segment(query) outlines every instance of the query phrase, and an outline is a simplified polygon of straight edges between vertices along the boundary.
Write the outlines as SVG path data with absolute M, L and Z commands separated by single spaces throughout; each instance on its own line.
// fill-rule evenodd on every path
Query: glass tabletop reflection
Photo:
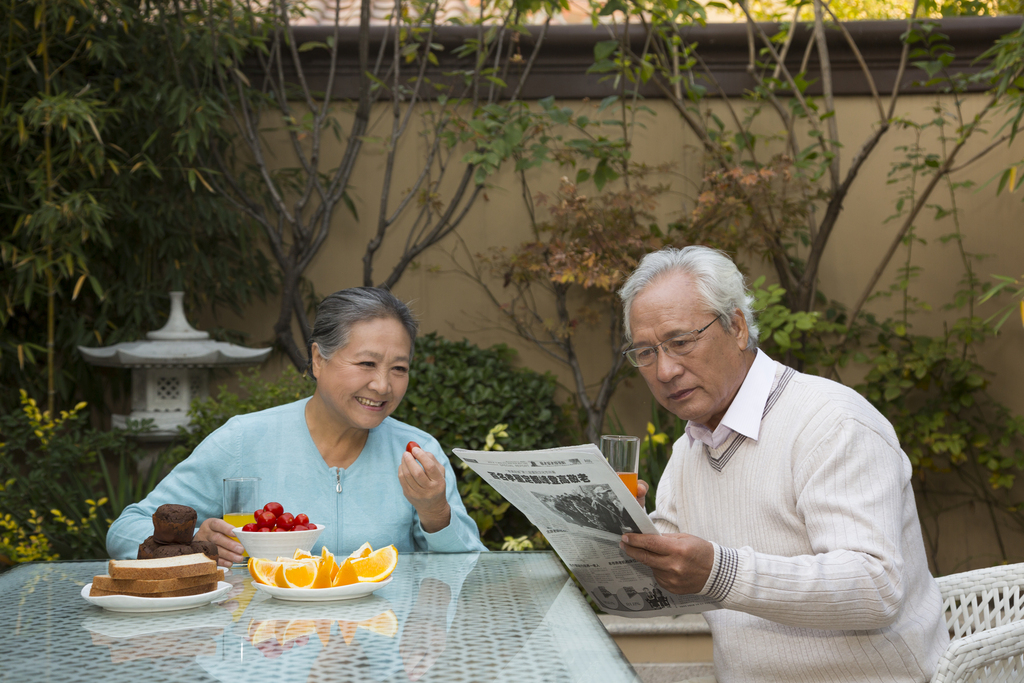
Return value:
M 233 587 L 222 602 L 188 610 L 148 614 L 114 613 L 89 604 L 79 594 L 94 575 L 106 573 L 106 562 L 62 562 L 25 564 L 0 575 L 0 681 L 222 681 L 425 681 L 478 683 L 484 681 L 631 681 L 640 681 L 552 552 L 461 554 L 401 554 L 392 582 L 368 597 L 352 600 L 306 603 L 277 600 L 255 590 L 245 566 L 237 564 L 225 578 Z

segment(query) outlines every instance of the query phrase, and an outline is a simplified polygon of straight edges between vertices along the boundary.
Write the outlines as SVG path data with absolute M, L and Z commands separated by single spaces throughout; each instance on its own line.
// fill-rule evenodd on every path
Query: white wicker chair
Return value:
M 964 683 L 968 682 L 1019 683 L 1024 680 L 1024 563 L 974 570 L 937 579 L 943 599 L 943 605 L 951 637 L 950 645 L 939 661 L 932 683 Z

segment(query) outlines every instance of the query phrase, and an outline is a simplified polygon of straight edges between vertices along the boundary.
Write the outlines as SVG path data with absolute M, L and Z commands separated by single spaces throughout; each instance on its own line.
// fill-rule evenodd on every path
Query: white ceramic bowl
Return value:
M 318 524 L 316 530 L 277 532 L 249 532 L 243 531 L 239 528 L 234 528 L 234 533 L 245 548 L 250 557 L 266 559 L 275 559 L 280 556 L 291 558 L 297 548 L 309 553 L 317 539 L 326 527 Z

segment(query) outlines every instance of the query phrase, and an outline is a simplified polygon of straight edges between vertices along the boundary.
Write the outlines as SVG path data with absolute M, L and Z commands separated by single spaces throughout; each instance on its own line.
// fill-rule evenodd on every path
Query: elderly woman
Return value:
M 222 520 L 222 479 L 239 477 L 260 477 L 260 502 L 280 502 L 288 512 L 307 514 L 311 522 L 327 525 L 318 542 L 343 556 L 368 541 L 374 548 L 394 544 L 400 552 L 418 551 L 457 552 L 484 550 L 475 522 L 469 517 L 458 494 L 455 475 L 438 442 L 426 432 L 388 417 L 397 407 L 406 393 L 417 325 L 407 307 L 386 289 L 352 288 L 333 293 L 320 303 L 309 345 L 309 371 L 317 383 L 313 397 L 251 414 L 236 416 L 210 435 L 141 502 L 127 507 L 109 529 L 106 546 L 112 558 L 135 558 L 140 543 L 153 533 L 152 514 L 163 503 L 187 505 L 197 510 L 199 527 L 195 538 L 217 544 L 222 566 L 242 561 L 243 547 L 231 536 L 232 526 Z

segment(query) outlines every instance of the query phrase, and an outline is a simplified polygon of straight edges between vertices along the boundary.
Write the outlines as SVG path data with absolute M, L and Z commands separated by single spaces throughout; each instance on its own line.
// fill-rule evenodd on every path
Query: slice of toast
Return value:
M 115 579 L 107 575 L 99 575 L 94 577 L 93 582 L 94 589 L 123 594 L 150 594 L 181 589 L 224 580 L 224 571 L 219 569 L 212 573 L 177 579 Z
M 97 588 L 94 583 L 90 591 L 90 596 L 127 595 L 127 596 L 153 598 L 175 597 L 197 595 L 210 592 L 216 589 L 218 584 L 215 580 L 214 582 L 206 583 L 174 590 L 170 590 L 153 593 L 143 593 L 127 592 L 118 590 L 114 591 L 109 591 Z
M 149 580 L 176 579 L 211 574 L 216 571 L 217 563 L 201 553 L 164 558 L 126 560 L 110 560 L 108 564 L 108 575 L 114 579 L 134 579 Z

